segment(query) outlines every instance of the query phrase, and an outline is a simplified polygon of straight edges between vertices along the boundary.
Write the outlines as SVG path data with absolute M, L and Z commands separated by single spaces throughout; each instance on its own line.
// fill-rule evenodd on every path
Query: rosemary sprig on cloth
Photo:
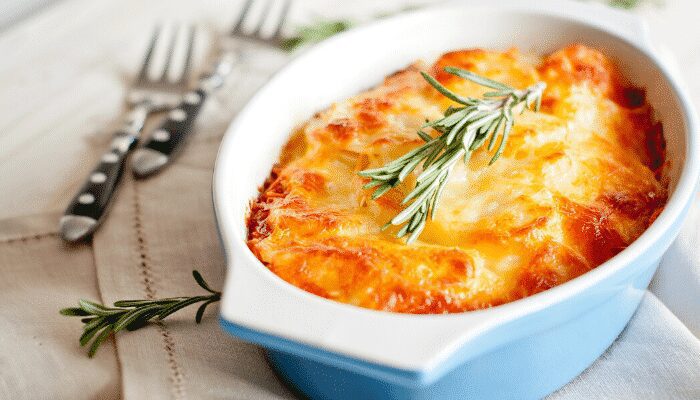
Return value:
M 445 186 L 452 168 L 458 160 L 462 159 L 467 162 L 472 152 L 488 142 L 487 148 L 490 152 L 499 143 L 489 165 L 493 164 L 502 153 L 514 123 L 514 113 L 530 109 L 538 112 L 545 84 L 540 82 L 522 90 L 517 89 L 459 68 L 445 67 L 445 71 L 494 90 L 484 94 L 483 98 L 464 97 L 449 90 L 431 76 L 423 72 L 423 76 L 438 92 L 461 105 L 457 107 L 450 106 L 444 113 L 444 117 L 427 123 L 418 131 L 418 135 L 425 141 L 423 145 L 379 168 L 360 171 L 359 175 L 371 179 L 363 188 L 376 188 L 371 198 L 377 199 L 402 182 L 422 163 L 422 170 L 416 179 L 416 186 L 403 200 L 404 209 L 382 228 L 403 225 L 397 234 L 400 239 L 408 234 L 407 243 L 413 242 L 423 230 L 429 217 L 432 218 L 438 205 L 441 193 Z M 440 135 L 434 137 L 424 131 L 425 128 L 431 128 Z
M 123 300 L 115 302 L 112 308 L 97 303 L 82 299 L 78 303 L 79 307 L 60 309 L 60 314 L 66 316 L 75 316 L 84 317 L 80 320 L 84 323 L 83 332 L 79 340 L 81 346 L 85 346 L 92 340 L 88 353 L 88 357 L 93 357 L 100 345 L 111 335 L 125 329 L 132 331 L 144 326 L 150 320 L 161 320 L 174 313 L 188 306 L 198 303 L 203 302 L 197 311 L 195 319 L 198 324 L 202 318 L 207 306 L 220 300 L 221 293 L 210 288 L 199 272 L 195 270 L 192 273 L 197 284 L 211 294 L 201 296 L 168 298 L 157 300 Z

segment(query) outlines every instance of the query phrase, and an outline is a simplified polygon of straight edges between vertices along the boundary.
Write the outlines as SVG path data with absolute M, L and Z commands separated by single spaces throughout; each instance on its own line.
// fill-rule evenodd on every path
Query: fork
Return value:
M 151 71 L 155 63 L 154 56 L 157 45 L 166 40 L 158 38 L 163 35 L 163 27 L 156 27 L 148 46 L 140 71 L 128 90 L 125 101 L 128 109 L 121 127 L 114 133 L 109 150 L 102 155 L 101 159 L 70 203 L 59 222 L 59 229 L 64 240 L 72 242 L 84 239 L 92 234 L 102 221 L 112 201 L 124 171 L 127 157 L 137 143 L 147 117 L 152 113 L 172 108 L 180 102 L 187 88 L 190 73 L 195 33 L 194 26 L 188 29 L 181 71 L 177 77 L 170 77 L 173 63 L 173 56 L 178 40 L 179 27 L 174 28 L 170 40 L 159 46 L 167 46 L 160 71 Z M 179 114 L 171 112 L 170 117 L 175 119 Z M 156 78 L 149 72 L 159 72 Z
M 244 5 L 236 21 L 228 34 L 221 38 L 220 45 L 213 62 L 207 72 L 201 75 L 196 89 L 186 94 L 181 104 L 173 110 L 169 116 L 154 132 L 149 139 L 143 146 L 136 150 L 132 159 L 132 171 L 137 178 L 143 178 L 151 175 L 159 171 L 169 164 L 175 154 L 181 149 L 186 138 L 192 130 L 192 126 L 207 97 L 215 90 L 221 87 L 237 61 L 241 44 L 251 43 L 260 44 L 272 47 L 280 47 L 283 39 L 282 30 L 291 6 L 292 0 L 283 0 L 281 9 L 273 31 L 272 35 L 265 35 L 262 30 L 271 13 L 274 0 L 267 0 L 255 28 L 247 33 L 244 27 L 249 17 L 254 0 L 248 0 Z

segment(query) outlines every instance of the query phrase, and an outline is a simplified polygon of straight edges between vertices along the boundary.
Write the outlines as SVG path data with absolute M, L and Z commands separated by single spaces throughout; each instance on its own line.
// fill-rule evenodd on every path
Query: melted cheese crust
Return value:
M 516 49 L 500 52 L 472 49 L 446 53 L 430 69 L 419 63 L 388 77 L 381 85 L 319 113 L 294 133 L 249 213 L 249 246 L 256 256 L 284 281 L 323 297 L 367 308 L 406 313 L 450 313 L 500 305 L 550 288 L 589 271 L 621 251 L 645 230 L 664 206 L 668 194 L 660 176 L 664 161 L 664 142 L 660 124 L 654 123 L 642 91 L 624 86 L 614 65 L 603 53 L 581 45 L 571 45 L 541 59 L 521 54 Z M 441 71 L 447 65 L 461 67 L 521 89 L 540 80 L 547 83 L 542 110 L 519 115 L 503 156 L 489 168 L 490 154 L 483 148 L 474 153 L 467 166 L 459 162 L 451 173 L 437 212 L 415 244 L 408 245 L 394 237 L 396 230 L 379 231 L 401 208 L 400 202 L 415 184 L 415 176 L 374 202 L 370 191 L 361 188 L 368 181 L 356 174 L 360 170 L 380 166 L 422 143 L 415 133 L 425 120 L 438 118 L 451 102 L 424 82 L 418 71 L 427 69 L 443 84 L 462 95 L 479 96 L 487 89 Z

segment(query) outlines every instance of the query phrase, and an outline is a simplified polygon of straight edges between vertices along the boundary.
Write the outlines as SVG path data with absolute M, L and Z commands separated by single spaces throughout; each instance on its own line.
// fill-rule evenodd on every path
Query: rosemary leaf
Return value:
M 88 352 L 88 357 L 92 358 L 101 344 L 107 339 L 112 332 L 111 326 L 105 326 L 93 342 Z
M 219 301 L 216 299 L 210 299 L 202 304 L 197 310 L 195 320 L 197 324 L 201 323 L 206 307 L 214 302 Z
M 447 66 L 443 69 L 449 73 L 471 81 L 480 85 L 501 91 L 506 95 L 514 90 L 512 87 L 476 74 L 470 71 L 454 67 Z
M 86 314 L 91 315 L 108 316 L 119 312 L 119 310 L 114 309 L 86 300 L 79 300 L 79 305 L 81 309 L 90 314 Z
M 426 73 L 421 71 L 421 74 L 425 80 L 432 85 L 436 90 L 448 98 L 452 100 L 461 104 L 468 105 L 470 104 L 470 101 L 467 99 L 454 93 L 445 87 L 434 78 L 430 75 Z M 446 116 L 452 115 L 451 111 L 448 115 Z
M 193 277 L 199 286 L 201 287 L 205 290 L 213 294 L 217 294 L 218 292 L 210 288 L 199 272 L 200 271 L 194 270 L 192 272 Z
M 94 325 L 85 325 L 85 330 L 78 341 L 82 347 L 89 343 L 93 336 L 108 324 L 105 320 L 100 318 L 96 320 L 98 323 Z
M 65 308 L 60 310 L 60 314 L 66 316 L 87 316 L 92 315 L 88 312 L 87 312 L 81 308 Z
M 387 192 L 393 187 L 392 185 L 388 183 L 384 183 L 381 187 L 376 190 L 372 195 L 372 199 L 375 200 L 380 197 Z
M 431 141 L 433 137 L 426 133 L 421 130 L 420 129 L 417 133 L 426 143 Z

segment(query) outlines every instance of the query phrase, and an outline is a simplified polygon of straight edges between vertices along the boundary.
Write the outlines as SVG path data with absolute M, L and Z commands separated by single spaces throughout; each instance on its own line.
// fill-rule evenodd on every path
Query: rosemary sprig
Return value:
M 197 284 L 211 294 L 191 297 L 178 297 L 155 300 L 123 300 L 115 302 L 111 308 L 94 302 L 82 299 L 78 303 L 78 307 L 61 309 L 60 314 L 66 316 L 79 316 L 84 324 L 83 333 L 80 337 L 79 342 L 81 346 L 85 346 L 92 341 L 88 351 L 88 356 L 93 357 L 99 347 L 111 334 L 115 334 L 124 329 L 132 331 L 142 327 L 150 320 L 161 320 L 174 313 L 190 305 L 203 302 L 197 310 L 195 320 L 200 323 L 207 306 L 220 300 L 221 293 L 210 288 L 198 271 L 194 270 L 192 274 Z
M 402 205 L 409 204 L 381 229 L 404 224 L 397 234 L 399 238 L 409 235 L 406 243 L 411 243 L 420 235 L 426 224 L 428 217 L 432 218 L 438 206 L 441 193 L 445 186 L 451 169 L 460 158 L 467 162 L 472 152 L 478 149 L 488 141 L 487 149 L 491 151 L 499 143 L 489 165 L 493 164 L 501 155 L 514 123 L 514 113 L 530 109 L 538 112 L 542 94 L 546 85 L 540 82 L 522 90 L 517 89 L 459 68 L 445 66 L 444 71 L 492 89 L 480 98 L 464 97 L 449 90 L 427 73 L 422 72 L 423 77 L 440 93 L 462 106 L 455 107 L 451 106 L 444 112 L 444 117 L 424 124 L 417 133 L 426 143 L 379 168 L 360 171 L 359 175 L 371 179 L 363 188 L 376 188 L 371 198 L 377 199 L 398 185 L 422 163 L 422 171 L 416 178 L 416 186 L 403 200 Z M 433 137 L 423 130 L 430 127 L 440 135 Z

